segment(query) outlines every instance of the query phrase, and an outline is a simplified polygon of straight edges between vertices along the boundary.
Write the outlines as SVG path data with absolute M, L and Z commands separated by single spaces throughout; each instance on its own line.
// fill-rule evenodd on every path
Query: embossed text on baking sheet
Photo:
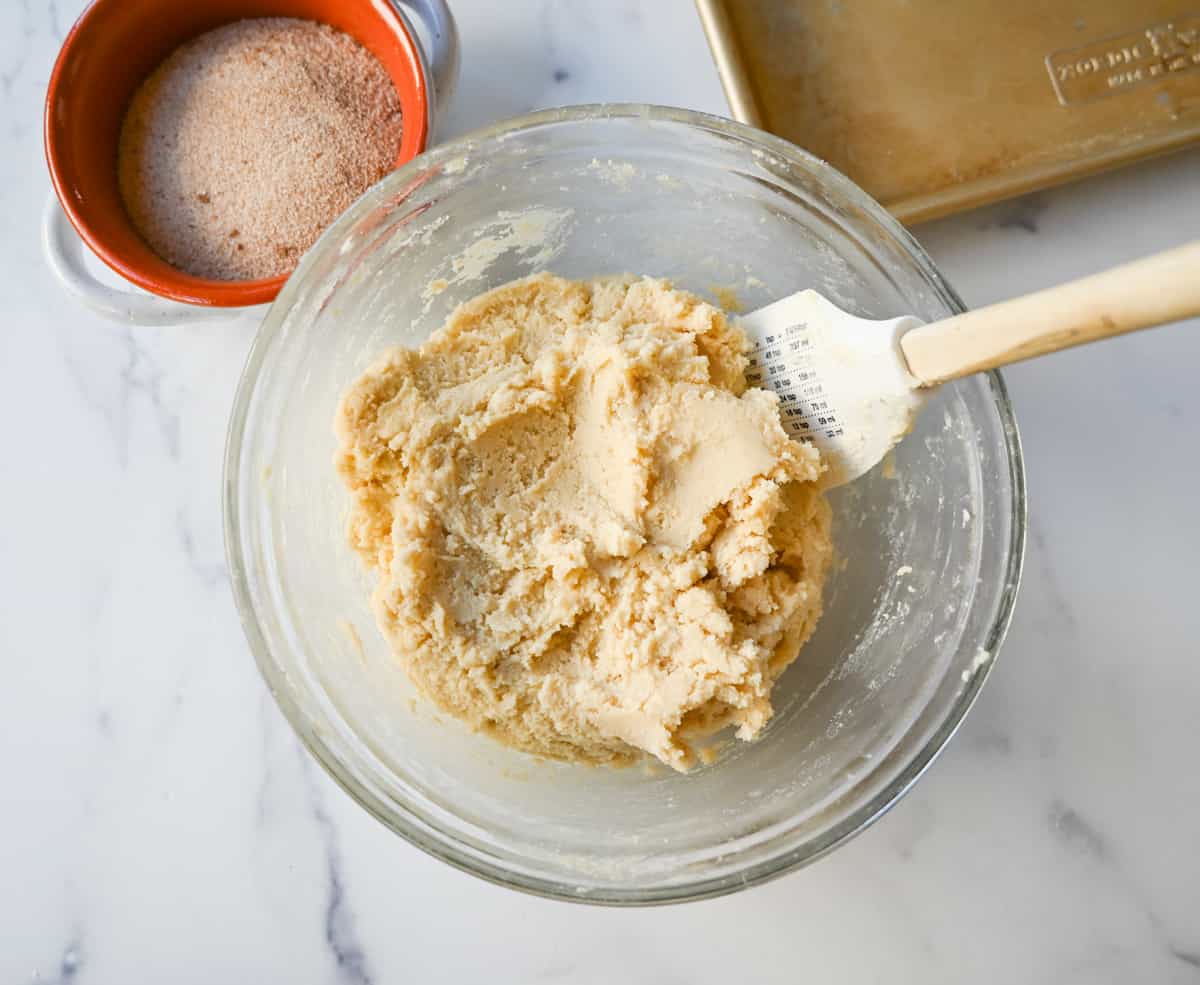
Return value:
M 1045 62 L 1058 98 L 1063 105 L 1090 101 L 1114 95 L 1152 81 L 1161 81 L 1174 74 L 1200 68 L 1200 12 L 1148 26 L 1141 30 L 1094 41 L 1082 46 L 1047 54 Z

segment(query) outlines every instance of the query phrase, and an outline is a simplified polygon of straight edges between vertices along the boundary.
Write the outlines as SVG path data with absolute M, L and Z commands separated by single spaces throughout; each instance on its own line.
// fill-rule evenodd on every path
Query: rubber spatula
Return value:
M 814 441 L 829 466 L 822 482 L 830 487 L 851 481 L 871 469 L 907 434 L 933 389 L 945 382 L 1084 343 L 1200 315 L 1200 242 L 1195 242 L 1081 279 L 928 324 L 910 316 L 878 321 L 850 315 L 813 290 L 802 290 L 740 318 L 753 348 L 747 382 L 773 389 L 779 395 L 782 419 L 791 435 Z

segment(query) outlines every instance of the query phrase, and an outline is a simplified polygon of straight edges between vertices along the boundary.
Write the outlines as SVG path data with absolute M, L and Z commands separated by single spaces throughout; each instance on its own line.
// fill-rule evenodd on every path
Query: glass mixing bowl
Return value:
M 715 762 L 685 776 L 657 766 L 606 769 L 540 761 L 474 734 L 420 698 L 376 631 L 368 602 L 372 584 L 344 539 L 347 498 L 333 467 L 335 406 L 344 389 L 386 345 L 418 346 L 458 302 L 506 281 L 544 268 L 571 278 L 628 272 L 664 277 L 694 292 L 752 308 L 811 285 L 856 314 L 882 318 L 908 313 L 933 321 L 963 308 L 917 243 L 871 199 L 837 172 L 783 140 L 721 118 L 648 106 L 592 106 L 542 112 L 513 120 L 427 152 L 374 187 L 327 231 L 286 285 L 258 333 L 237 394 L 225 464 L 226 539 L 234 589 L 251 647 L 272 693 L 303 741 L 341 786 L 392 830 L 434 855 L 495 882 L 548 896 L 608 903 L 653 903 L 713 896 L 765 880 L 819 857 L 881 815 L 920 775 L 957 727 L 979 690 L 1007 626 L 1021 568 L 1025 508 L 1021 458 L 1012 412 L 999 375 L 982 375 L 943 388 L 888 463 L 832 496 L 837 554 L 820 627 L 775 690 L 776 714 L 758 741 L 717 743 Z

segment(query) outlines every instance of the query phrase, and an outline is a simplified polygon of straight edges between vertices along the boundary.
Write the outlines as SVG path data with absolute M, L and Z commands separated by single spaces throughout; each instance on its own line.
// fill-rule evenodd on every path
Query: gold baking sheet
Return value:
M 1176 149 L 1200 138 L 1200 10 L 1158 0 L 696 0 L 734 117 L 778 134 L 826 160 L 855 180 L 904 222 L 913 223 L 1008 197 Z

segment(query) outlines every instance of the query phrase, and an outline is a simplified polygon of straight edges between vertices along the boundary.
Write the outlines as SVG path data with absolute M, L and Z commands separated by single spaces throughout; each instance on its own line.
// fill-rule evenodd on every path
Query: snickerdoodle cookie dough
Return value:
M 829 508 L 814 482 L 821 470 L 818 451 L 785 435 L 773 393 L 745 386 L 745 338 L 718 309 L 662 281 L 627 277 L 578 283 L 543 274 L 501 286 L 464 304 L 418 350 L 389 350 L 347 391 L 337 417 L 338 468 L 352 495 L 349 539 L 378 579 L 373 601 L 381 629 L 413 680 L 443 708 L 508 744 L 548 757 L 602 763 L 628 762 L 643 750 L 678 770 L 696 760 L 690 741 L 732 724 L 741 739 L 753 739 L 771 715 L 770 688 L 814 629 L 831 552 Z

